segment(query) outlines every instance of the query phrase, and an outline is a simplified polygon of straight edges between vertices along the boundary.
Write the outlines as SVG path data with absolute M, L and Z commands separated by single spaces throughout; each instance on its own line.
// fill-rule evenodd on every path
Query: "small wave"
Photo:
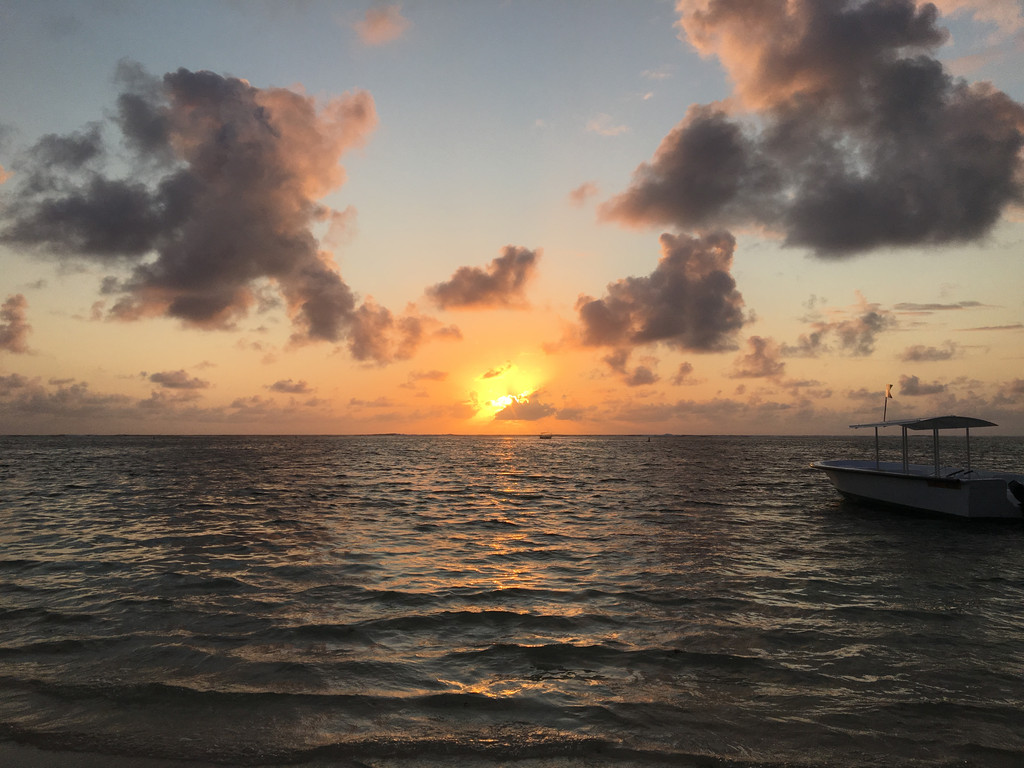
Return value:
M 391 618 L 375 619 L 360 623 L 359 628 L 366 633 L 383 631 L 415 633 L 432 631 L 455 632 L 464 632 L 476 630 L 513 630 L 521 632 L 550 632 L 569 633 L 583 629 L 592 630 L 599 625 L 618 626 L 619 622 L 611 618 L 595 614 L 584 614 L 573 616 L 525 613 L 506 610 L 484 610 L 467 611 L 441 611 L 429 614 L 416 614 Z

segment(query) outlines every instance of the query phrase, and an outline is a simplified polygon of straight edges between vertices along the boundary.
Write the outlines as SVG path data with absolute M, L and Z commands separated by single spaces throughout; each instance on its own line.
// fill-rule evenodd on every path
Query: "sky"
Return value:
M 0 6 L 0 433 L 424 434 L 845 434 L 857 422 L 954 413 L 992 419 L 1002 434 L 1024 435 L 1024 7 L 1019 0 L 696 0 L 625 2 L 614 0 L 407 0 L 401 3 L 285 1 L 9 0 Z

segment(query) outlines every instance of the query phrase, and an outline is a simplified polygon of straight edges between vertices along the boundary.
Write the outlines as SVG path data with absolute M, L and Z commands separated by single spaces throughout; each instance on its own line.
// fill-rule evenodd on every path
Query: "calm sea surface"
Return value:
M 864 455 L 872 441 L 862 438 L 559 437 L 553 438 L 382 437 L 0 437 L 0 742 L 132 760 L 148 757 L 233 765 L 491 766 L 495 765 L 856 766 L 1024 766 L 1024 525 L 975 524 L 874 511 L 841 501 L 810 460 Z M 1023 471 L 1024 439 L 978 437 L 972 441 L 974 465 Z

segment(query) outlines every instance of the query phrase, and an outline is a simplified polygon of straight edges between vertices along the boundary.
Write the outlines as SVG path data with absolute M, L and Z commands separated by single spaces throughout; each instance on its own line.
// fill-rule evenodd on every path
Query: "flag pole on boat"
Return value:
M 875 463 L 876 469 L 880 469 L 880 460 L 879 437 L 878 426 L 874 426 L 875 450 Z M 891 391 L 893 384 L 886 385 L 885 397 L 883 403 L 883 422 L 886 422 L 887 406 L 887 400 L 893 398 Z

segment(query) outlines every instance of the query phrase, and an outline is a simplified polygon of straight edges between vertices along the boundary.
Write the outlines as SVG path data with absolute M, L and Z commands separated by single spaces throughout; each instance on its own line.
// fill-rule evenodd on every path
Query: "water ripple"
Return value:
M 858 455 L 864 441 L 828 438 L 419 438 L 393 436 L 357 438 L 0 437 L 0 740 L 111 756 L 189 759 L 221 764 L 497 765 L 527 759 L 539 765 L 829 766 L 1015 766 L 1024 762 L 1024 734 L 1017 723 L 1024 700 L 1024 529 L 891 515 L 843 503 L 806 464 L 823 456 Z M 976 462 L 991 464 L 1019 461 L 1022 440 L 977 438 Z

